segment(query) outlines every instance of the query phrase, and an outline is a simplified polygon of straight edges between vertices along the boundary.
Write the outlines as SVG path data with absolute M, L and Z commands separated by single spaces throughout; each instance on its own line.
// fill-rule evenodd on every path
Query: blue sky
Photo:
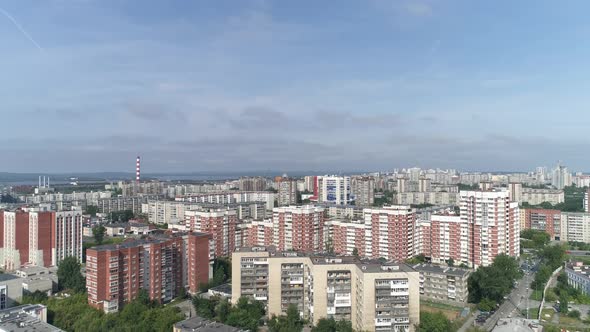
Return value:
M 172 172 L 246 170 L 389 170 L 397 166 L 446 167 L 470 170 L 525 170 L 563 160 L 571 169 L 588 170 L 587 133 L 590 75 L 590 21 L 586 18 L 590 8 L 588 1 L 461 1 L 447 0 L 279 1 L 174 1 L 88 0 L 0 1 L 0 103 L 2 172 L 133 171 L 136 153 L 143 155 L 143 172 Z

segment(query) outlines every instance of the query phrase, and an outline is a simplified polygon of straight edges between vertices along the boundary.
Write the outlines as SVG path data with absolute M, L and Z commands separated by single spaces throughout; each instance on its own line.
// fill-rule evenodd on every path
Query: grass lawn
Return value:
M 529 308 L 529 319 L 538 319 L 538 308 Z M 526 310 L 522 310 L 522 313 L 525 318 L 526 316 Z
M 444 304 L 421 301 L 420 307 L 420 311 L 435 313 L 435 312 L 439 312 L 445 315 L 449 320 L 454 321 L 460 318 L 460 314 L 463 309 L 459 307 Z
M 539 290 L 534 290 L 531 294 L 530 299 L 538 301 L 541 301 L 543 296 L 543 292 Z

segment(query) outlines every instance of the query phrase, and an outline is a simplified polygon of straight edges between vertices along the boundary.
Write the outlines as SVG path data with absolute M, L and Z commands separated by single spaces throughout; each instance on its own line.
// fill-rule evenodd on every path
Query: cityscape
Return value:
M 9 0 L 0 2 L 0 120 L 0 332 L 590 332 L 590 173 L 586 134 L 590 48 L 586 44 L 590 3 L 545 1 L 343 0 L 339 1 L 219 0 L 182 1 L 130 0 Z

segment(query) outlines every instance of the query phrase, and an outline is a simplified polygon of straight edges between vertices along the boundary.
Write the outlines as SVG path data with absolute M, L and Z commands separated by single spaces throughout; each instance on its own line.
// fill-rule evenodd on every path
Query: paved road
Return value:
M 483 328 L 487 331 L 491 331 L 495 326 L 499 320 L 504 318 L 521 316 L 520 309 L 526 309 L 527 305 L 527 299 L 529 298 L 531 291 L 528 287 L 534 278 L 534 274 L 529 272 L 520 280 L 516 288 L 509 294 L 504 302 L 492 316 L 484 323 Z M 529 308 L 533 308 L 531 299 L 528 303 Z

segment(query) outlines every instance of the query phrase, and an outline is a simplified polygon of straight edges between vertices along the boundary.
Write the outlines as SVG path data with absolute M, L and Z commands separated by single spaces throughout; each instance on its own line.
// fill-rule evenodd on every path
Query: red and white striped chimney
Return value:
M 136 163 L 136 182 L 139 183 L 140 181 L 140 156 L 137 156 Z

